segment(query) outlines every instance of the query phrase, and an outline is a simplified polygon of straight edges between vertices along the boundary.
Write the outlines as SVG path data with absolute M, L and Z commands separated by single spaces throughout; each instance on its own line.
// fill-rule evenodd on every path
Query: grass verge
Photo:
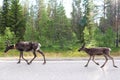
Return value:
M 77 50 L 75 51 L 60 51 L 52 52 L 48 51 L 50 52 L 46 51 L 44 53 L 46 57 L 55 58 L 59 58 L 64 57 L 68 58 L 71 57 L 69 58 L 76 57 L 87 57 L 88 55 L 84 52 L 83 51 L 79 52 Z M 2 50 L 0 53 L 0 57 L 14 57 L 19 56 L 19 51 L 15 50 L 11 50 L 9 51 L 6 53 L 5 54 Z M 111 51 L 111 55 L 114 56 L 119 57 L 120 55 L 120 49 L 114 49 Z M 33 57 L 33 56 L 32 52 L 24 52 L 24 56 L 27 57 Z M 37 54 L 37 56 L 42 56 L 39 54 Z

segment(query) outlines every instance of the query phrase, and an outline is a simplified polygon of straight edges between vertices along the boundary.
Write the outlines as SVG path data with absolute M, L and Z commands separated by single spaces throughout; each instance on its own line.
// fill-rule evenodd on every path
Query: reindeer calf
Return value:
M 8 50 L 13 49 L 17 49 L 20 53 L 18 64 L 19 63 L 21 62 L 21 56 L 23 59 L 24 60 L 27 62 L 27 64 L 33 63 L 32 62 L 36 57 L 36 55 L 37 57 L 36 52 L 40 53 L 43 57 L 44 59 L 44 63 L 42 64 L 45 64 L 46 63 L 45 56 L 41 50 L 40 52 L 40 47 L 41 47 L 40 43 L 32 42 L 19 42 L 13 45 L 12 45 L 7 42 L 6 48 L 4 52 L 6 53 Z M 29 62 L 27 61 L 29 60 L 26 60 L 23 56 L 23 51 L 27 51 L 25 52 L 30 51 L 32 51 L 34 56 L 32 60 Z
M 114 59 L 110 56 L 110 51 L 112 50 L 110 48 L 107 48 L 107 47 L 98 47 L 98 48 L 85 48 L 85 44 L 78 51 L 80 52 L 80 51 L 85 51 L 90 57 L 88 60 L 87 64 L 85 65 L 86 68 L 88 66 L 89 61 L 91 60 L 91 57 L 94 63 L 96 64 L 99 65 L 99 63 L 95 62 L 94 57 L 95 57 L 95 55 L 103 55 L 105 57 L 106 60 L 105 60 L 105 63 L 101 66 L 101 68 L 104 67 L 108 60 L 108 56 L 112 61 L 113 62 L 113 66 L 117 68 L 117 66 L 115 66 Z M 93 57 L 93 58 L 92 58 Z

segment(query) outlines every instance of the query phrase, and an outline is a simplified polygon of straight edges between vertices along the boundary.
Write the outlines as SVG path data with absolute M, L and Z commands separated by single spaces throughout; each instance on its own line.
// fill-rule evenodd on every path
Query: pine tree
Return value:
M 33 6 L 34 7 L 32 4 L 30 8 L 29 10 L 30 10 L 28 18 L 26 24 L 26 29 L 24 37 L 24 39 L 28 41 L 28 40 L 31 41 L 35 41 L 36 38 L 35 33 L 36 33 L 35 26 L 35 21 L 34 17 L 36 16 L 34 16 L 35 14 Z
M 9 25 L 9 5 L 10 1 L 8 0 L 3 0 L 3 4 L 1 12 L 1 23 L 0 30 L 0 34 L 4 34 L 5 32 L 6 27 L 10 26 Z
M 0 5 L 0 26 L 2 26 L 2 9 Z
M 73 36 L 71 30 L 71 26 L 70 28 L 69 23 L 67 17 L 66 18 L 64 7 L 62 2 L 60 2 L 58 6 L 57 4 L 56 11 L 56 15 L 54 16 L 56 16 L 54 20 L 56 22 L 53 24 L 57 25 L 53 27 L 55 27 L 55 35 L 54 33 L 56 42 L 58 42 L 59 46 L 62 48 L 64 48 L 66 44 L 69 45 L 66 43 L 70 42 Z
M 48 7 L 49 5 L 48 10 L 49 17 L 50 23 L 50 25 L 49 30 L 51 31 L 49 31 L 51 35 L 51 40 L 54 45 L 56 44 L 58 46 L 62 48 L 65 48 L 63 47 L 68 46 L 70 41 L 72 41 L 73 38 L 71 37 L 73 37 L 71 27 L 70 23 L 71 24 L 69 19 L 67 18 L 65 14 L 65 11 L 62 0 L 61 2 L 57 2 L 56 0 L 50 0 L 49 4 Z
M 84 28 L 84 23 L 83 25 L 84 21 L 83 23 L 84 19 L 82 19 L 82 13 L 81 4 L 81 0 L 73 0 L 72 6 L 73 10 L 71 14 L 72 14 L 72 18 L 71 22 L 72 24 L 72 28 L 74 32 L 75 33 L 77 38 L 79 42 L 80 43 L 84 42 L 84 36 L 83 32 Z
M 85 42 L 91 42 L 91 41 L 93 38 L 93 34 L 94 20 L 94 16 L 93 18 L 94 14 L 93 12 L 94 10 L 93 9 L 94 5 L 93 4 L 93 0 L 84 0 L 83 5 L 83 6 L 85 10 L 84 11 L 85 25 L 84 24 L 85 28 L 84 35 Z
M 15 41 L 19 41 L 24 39 L 25 29 L 25 25 L 26 27 L 25 23 L 26 24 L 24 20 L 24 17 L 21 5 L 20 6 L 19 0 L 13 0 L 11 1 L 10 12 L 10 29 L 13 33 L 14 32 L 15 35 L 17 40 Z

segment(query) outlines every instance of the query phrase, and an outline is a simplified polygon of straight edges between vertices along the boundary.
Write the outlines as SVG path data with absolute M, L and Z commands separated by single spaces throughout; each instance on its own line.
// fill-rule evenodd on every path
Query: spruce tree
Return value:
M 22 7 L 19 2 L 19 0 L 13 0 L 11 1 L 10 12 L 10 30 L 13 31 L 16 37 L 16 41 L 19 41 L 24 39 L 25 29 L 25 25 L 26 27 L 25 23 L 26 24 L 24 20 L 24 18 L 25 18 L 23 14 Z
M 0 30 L 0 34 L 4 34 L 5 32 L 6 27 L 10 26 L 9 25 L 9 5 L 10 1 L 8 0 L 3 0 L 3 5 L 1 11 L 1 23 Z

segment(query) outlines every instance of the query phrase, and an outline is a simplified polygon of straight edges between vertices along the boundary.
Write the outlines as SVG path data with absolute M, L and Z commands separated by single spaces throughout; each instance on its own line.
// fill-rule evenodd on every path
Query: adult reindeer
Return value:
M 41 47 L 40 43 L 32 42 L 27 42 L 21 41 L 23 42 L 19 42 L 13 45 L 8 42 L 6 42 L 7 44 L 4 52 L 6 53 L 7 51 L 13 49 L 17 49 L 20 53 L 18 64 L 19 63 L 21 62 L 21 56 L 23 59 L 24 60 L 28 63 L 26 64 L 31 64 L 33 60 L 37 57 L 36 52 L 40 53 L 43 57 L 44 59 L 43 65 L 44 63 L 45 65 L 46 61 L 45 56 L 43 52 L 41 50 L 40 52 L 40 47 Z M 34 56 L 29 63 L 28 61 L 29 60 L 27 60 L 23 57 L 23 53 L 24 51 L 28 52 L 29 51 L 33 51 L 33 54 Z
M 108 56 L 112 61 L 113 62 L 113 66 L 117 68 L 117 66 L 115 66 L 114 59 L 110 56 L 110 51 L 112 50 L 110 48 L 107 48 L 107 47 L 97 47 L 97 48 L 85 48 L 85 42 L 82 47 L 78 50 L 80 52 L 80 51 L 85 51 L 90 57 L 88 60 L 87 64 L 85 65 L 86 68 L 88 66 L 89 61 L 91 60 L 91 57 L 94 63 L 96 64 L 99 65 L 99 63 L 95 62 L 94 57 L 95 57 L 95 55 L 103 55 L 105 57 L 106 60 L 105 60 L 104 64 L 101 66 L 101 68 L 104 67 L 108 60 Z M 92 58 L 93 57 L 93 58 Z

